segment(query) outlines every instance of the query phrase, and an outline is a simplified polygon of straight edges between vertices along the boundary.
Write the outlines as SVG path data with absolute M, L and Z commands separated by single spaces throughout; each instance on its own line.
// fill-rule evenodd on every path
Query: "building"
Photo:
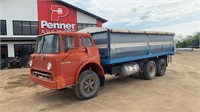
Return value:
M 102 27 L 103 22 L 104 23 L 108 21 L 98 16 L 86 11 L 65 2 L 60 0 L 0 0 L 0 28 L 1 50 L 1 59 L 8 59 L 8 57 L 13 57 L 17 56 L 24 59 L 27 59 L 30 53 L 34 51 L 36 37 L 38 34 L 42 34 L 47 32 L 56 31 L 68 31 L 73 32 L 82 29 L 86 27 Z

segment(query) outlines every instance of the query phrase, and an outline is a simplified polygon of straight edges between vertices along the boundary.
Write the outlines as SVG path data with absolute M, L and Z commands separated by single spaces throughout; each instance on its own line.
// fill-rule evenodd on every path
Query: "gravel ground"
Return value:
M 89 100 L 83 101 L 77 99 L 74 93 L 72 88 L 65 89 L 61 90 L 50 90 L 38 85 L 31 82 L 28 78 L 29 68 L 13 69 L 5 69 L 0 71 L 0 112 L 45 112 L 49 111 L 58 112 L 98 112 L 161 112 L 200 112 L 200 50 L 196 50 L 192 52 L 186 52 L 173 56 L 173 61 L 174 62 L 170 63 L 165 76 L 161 77 L 157 77 L 153 80 L 141 80 L 138 76 L 128 77 L 121 78 L 107 75 L 106 78 L 106 83 L 105 87 L 100 88 L 98 95 L 94 98 Z

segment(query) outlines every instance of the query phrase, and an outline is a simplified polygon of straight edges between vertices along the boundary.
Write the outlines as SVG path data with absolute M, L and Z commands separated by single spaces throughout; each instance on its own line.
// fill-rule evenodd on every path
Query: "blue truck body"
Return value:
M 159 32 L 141 31 L 121 30 L 114 29 L 100 28 L 98 30 L 88 31 L 91 34 L 95 44 L 95 46 L 99 48 L 99 51 L 101 59 L 101 64 L 103 65 L 114 64 L 132 61 L 148 58 L 167 55 L 173 55 L 175 52 L 175 47 L 174 36 L 175 34 L 171 32 Z

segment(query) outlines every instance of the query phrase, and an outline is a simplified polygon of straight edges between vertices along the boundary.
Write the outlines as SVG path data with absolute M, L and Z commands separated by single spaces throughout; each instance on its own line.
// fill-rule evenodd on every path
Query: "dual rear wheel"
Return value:
M 143 72 L 141 73 L 139 73 L 141 79 L 142 78 L 147 79 L 147 80 L 151 80 L 155 78 L 157 76 L 155 75 L 160 76 L 161 76 L 165 75 L 166 69 L 166 62 L 163 58 L 159 58 L 161 59 L 156 60 L 156 62 L 152 60 L 148 61 L 144 64 Z

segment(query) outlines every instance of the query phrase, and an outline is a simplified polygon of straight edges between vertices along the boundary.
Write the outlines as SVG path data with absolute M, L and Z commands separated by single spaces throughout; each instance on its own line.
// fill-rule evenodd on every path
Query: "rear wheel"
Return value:
M 144 75 L 145 79 L 146 79 L 150 80 L 155 78 L 157 70 L 157 67 L 155 62 L 153 61 L 149 61 L 145 63 L 144 70 Z
M 99 78 L 96 73 L 90 70 L 85 70 L 87 71 L 83 71 L 80 75 L 78 81 L 78 83 L 75 88 L 75 92 L 76 96 L 80 98 L 81 99 L 89 99 L 95 96 L 97 93 L 100 86 L 100 82 Z
M 157 69 L 157 74 L 155 75 L 160 76 L 161 76 L 165 75 L 166 69 L 166 61 L 162 58 L 161 58 L 156 61 Z
M 140 78 L 143 79 L 145 79 L 144 73 L 142 72 L 140 72 L 138 73 Z

